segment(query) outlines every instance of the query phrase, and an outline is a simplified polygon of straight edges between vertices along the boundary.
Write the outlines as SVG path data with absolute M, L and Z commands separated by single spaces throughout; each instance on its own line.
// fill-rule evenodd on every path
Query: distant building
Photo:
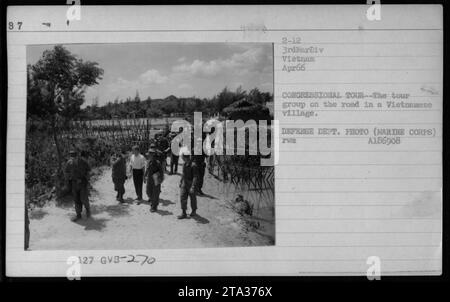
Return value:
M 127 115 L 127 119 L 135 119 L 137 116 L 137 112 L 135 111 L 130 111 Z
M 186 114 L 177 112 L 172 112 L 171 114 L 170 112 L 170 117 L 182 117 Z

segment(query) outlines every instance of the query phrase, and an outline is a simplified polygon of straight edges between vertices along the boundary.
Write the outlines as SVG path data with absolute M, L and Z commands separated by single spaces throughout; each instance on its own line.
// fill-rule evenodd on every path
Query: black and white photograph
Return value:
M 243 146 L 244 152 L 212 152 L 222 136 L 226 144 L 228 128 L 220 132 L 214 126 L 208 131 L 202 131 L 211 120 L 219 124 L 224 120 L 256 121 L 257 126 L 265 122 L 264 131 L 270 132 L 270 122 L 273 118 L 273 43 L 108 43 L 100 44 L 29 45 L 26 50 L 27 71 L 26 155 L 25 178 L 25 250 L 159 249 L 270 246 L 275 244 L 274 167 L 260 165 L 262 154 L 249 152 L 249 141 Z M 192 126 L 196 117 L 201 133 L 194 133 Z M 232 151 L 240 147 L 237 142 Z M 232 132 L 239 133 L 236 126 Z M 196 153 L 195 146 L 201 146 Z
M 359 280 L 368 282 L 420 276 L 437 279 L 446 274 L 445 222 L 449 221 L 443 188 L 444 140 L 444 9 L 442 4 L 390 5 L 377 3 L 309 5 L 179 5 L 148 5 L 144 4 L 102 5 L 73 2 L 54 5 L 8 5 L 6 17 L 6 63 L 3 121 L 5 129 L 5 275 L 13 279 L 62 278 L 69 280 L 116 278 L 147 279 L 152 282 L 150 290 L 171 297 L 266 296 L 284 293 L 275 286 L 289 280 Z M 167 291 L 153 280 L 178 279 L 175 290 Z M 193 279 L 211 283 L 206 287 L 189 283 Z M 249 287 L 240 287 L 239 280 L 247 279 Z M 297 285 L 288 287 L 296 294 Z

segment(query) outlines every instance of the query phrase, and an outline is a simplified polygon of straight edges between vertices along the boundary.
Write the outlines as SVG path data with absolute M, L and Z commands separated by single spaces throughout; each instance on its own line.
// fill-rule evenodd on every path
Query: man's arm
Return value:
M 130 175 L 131 178 L 132 174 L 132 158 L 130 157 L 126 164 L 128 171 L 128 172 Z
M 147 174 L 147 165 L 150 163 L 144 158 L 146 157 L 142 156 L 142 159 L 144 163 L 143 167 L 144 171 L 144 175 Z
M 150 163 L 146 163 L 144 167 L 144 183 L 146 179 L 148 176 L 149 170 L 146 166 Z

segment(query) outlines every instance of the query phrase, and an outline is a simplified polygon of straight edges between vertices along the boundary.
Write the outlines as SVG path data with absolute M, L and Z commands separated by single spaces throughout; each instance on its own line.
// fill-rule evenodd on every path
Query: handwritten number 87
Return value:
M 9 30 L 13 30 L 15 29 L 15 25 L 14 22 L 9 22 L 8 24 L 8 28 Z M 20 30 L 21 30 L 21 29 L 23 22 L 17 22 L 17 29 Z

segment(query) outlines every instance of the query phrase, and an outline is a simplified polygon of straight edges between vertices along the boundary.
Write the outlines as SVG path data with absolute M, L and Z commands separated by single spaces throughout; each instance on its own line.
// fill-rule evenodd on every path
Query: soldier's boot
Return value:
M 81 219 L 81 217 L 82 219 L 81 214 L 78 214 L 70 220 L 73 222 L 75 222 Z
M 90 209 L 86 209 L 86 218 L 90 218 L 91 216 L 91 214 Z
M 190 217 L 194 217 L 197 216 L 196 210 L 192 210 L 190 214 Z
M 179 219 L 186 219 L 187 217 L 186 210 L 183 210 L 182 214 L 176 217 Z

